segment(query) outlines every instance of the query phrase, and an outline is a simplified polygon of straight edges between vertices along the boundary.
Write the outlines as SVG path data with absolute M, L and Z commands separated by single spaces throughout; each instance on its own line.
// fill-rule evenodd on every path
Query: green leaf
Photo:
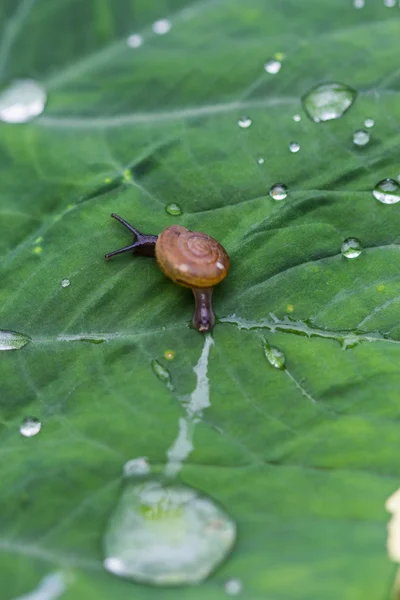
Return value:
M 398 154 L 400 116 L 398 54 L 400 9 L 367 0 L 365 8 L 356 9 L 351 0 L 254 0 L 146 1 L 113 0 L 5 0 L 0 7 L 0 78 L 4 89 L 18 78 L 34 78 L 49 95 L 43 115 L 26 124 L 0 123 L 1 237 L 0 339 L 22 347 L 0 355 L 2 433 L 0 566 L 3 599 L 8 600 L 50 584 L 67 600 L 116 599 L 223 600 L 226 580 L 240 578 L 245 600 L 364 600 L 388 597 L 395 569 L 386 555 L 386 499 L 399 485 L 398 441 L 400 332 L 399 319 L 400 206 L 380 203 L 371 193 L 378 182 L 399 177 Z M 193 433 L 193 449 L 184 464 L 179 479 L 219 503 L 238 526 L 238 541 L 230 558 L 202 585 L 170 590 L 142 586 L 109 574 L 102 568 L 104 532 L 121 495 L 123 465 L 130 459 L 146 456 L 154 472 L 162 472 L 186 411 L 183 400 L 199 390 L 197 367 L 205 339 L 188 325 L 193 307 L 192 294 L 163 277 L 154 260 L 123 255 L 105 263 L 103 255 L 132 241 L 126 231 L 109 217 L 115 211 L 144 232 L 157 234 L 173 223 L 209 233 L 222 243 L 231 256 L 231 274 L 214 292 L 217 323 L 207 365 L 210 401 Z M 303 111 L 301 99 L 316 86 L 332 82 L 355 89 L 358 96 L 341 118 L 316 124 Z M 376 121 L 366 146 L 353 145 L 353 136 L 368 118 Z M 347 238 L 359 239 L 364 251 L 356 258 L 341 256 L 341 245 Z M 20 434 L 21 424 L 28 418 L 40 419 L 40 433 L 29 437 Z M 277 202 L 268 193 L 277 182 L 288 186 L 287 198 Z M 152 22 L 168 17 L 172 29 L 162 36 L 153 31 Z M 264 71 L 264 63 L 278 57 L 282 68 L 276 73 Z M 134 49 L 126 39 L 140 33 L 144 42 Z M 183 214 L 169 215 L 164 207 L 177 203 Z M 267 356 L 278 357 L 283 368 L 273 368 Z M 252 120 L 248 128 L 237 126 L 243 116 Z M 291 142 L 301 144 L 298 153 L 289 152 Z

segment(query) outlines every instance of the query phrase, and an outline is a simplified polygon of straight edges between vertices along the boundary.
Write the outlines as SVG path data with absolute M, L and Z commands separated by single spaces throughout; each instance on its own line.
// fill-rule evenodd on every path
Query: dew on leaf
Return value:
M 249 128 L 252 123 L 252 121 L 249 117 L 245 116 L 242 116 L 238 121 L 238 123 L 239 127 L 244 128 Z
M 64 288 L 68 287 L 70 284 L 70 280 L 68 279 L 63 279 L 61 282 L 61 286 Z
M 13 331 L 7 330 L 0 330 L 0 351 L 18 350 L 25 346 L 25 345 L 31 341 L 31 338 L 25 334 Z
M 137 48 L 141 46 L 143 42 L 143 37 L 139 34 L 131 34 L 127 39 L 127 45 L 132 48 Z
M 264 69 L 267 73 L 272 74 L 276 74 L 280 71 L 281 67 L 282 66 L 280 61 L 275 59 L 272 59 L 267 61 L 264 65 Z
M 363 8 L 365 5 L 365 0 L 354 0 L 354 7 L 357 9 Z
M 170 372 L 166 368 L 162 366 L 160 362 L 155 359 L 151 360 L 151 366 L 153 371 L 158 378 L 165 384 L 170 391 L 173 391 L 174 389 Z
M 278 349 L 276 347 L 270 346 L 266 339 L 263 339 L 262 342 L 265 356 L 269 362 L 274 368 L 282 370 L 285 368 L 285 357 L 283 353 Z
M 356 146 L 362 147 L 366 145 L 367 145 L 370 140 L 370 134 L 367 132 L 363 130 L 359 130 L 353 133 L 353 141 Z
M 364 126 L 368 128 L 372 128 L 375 124 L 374 120 L 371 118 L 366 118 L 364 122 Z
M 400 201 L 400 187 L 399 183 L 392 179 L 388 178 L 378 182 L 372 192 L 374 197 L 381 202 L 385 204 L 394 204 Z
M 260 165 L 264 164 L 265 160 L 263 157 L 261 157 L 257 159 L 257 163 Z
M 171 24 L 169 20 L 167 19 L 160 19 L 153 23 L 152 28 L 154 33 L 158 34 L 159 35 L 163 35 L 169 32 L 171 28 Z
M 26 123 L 39 115 L 43 112 L 47 98 L 46 92 L 40 84 L 31 79 L 20 79 L 13 82 L 0 93 L 0 120 L 9 123 Z
M 225 592 L 230 596 L 235 596 L 241 593 L 243 586 L 241 580 L 237 578 L 231 578 L 225 582 L 224 587 Z
M 327 83 L 318 85 L 311 89 L 303 96 L 302 100 L 305 111 L 314 122 L 323 122 L 334 119 L 340 118 L 350 107 L 353 103 L 357 94 L 355 90 L 345 84 L 335 83 Z
M 384 0 L 384 3 L 385 7 L 389 7 L 389 8 L 397 6 L 396 5 L 396 0 Z
M 156 480 L 137 483 L 128 480 L 108 523 L 104 538 L 104 568 L 115 575 L 131 579 L 138 582 L 162 586 L 191 584 L 201 582 L 227 557 L 233 546 L 236 536 L 236 527 L 234 521 L 208 497 L 187 486 L 166 484 Z
M 301 116 L 299 114 L 295 114 L 294 116 L 293 114 L 293 120 L 296 122 L 300 122 L 301 120 Z
M 174 216 L 179 216 L 183 214 L 182 207 L 178 204 L 174 202 L 170 203 L 165 206 L 165 210 L 169 215 Z
M 387 549 L 389 557 L 393 562 L 400 563 L 400 489 L 398 489 L 385 501 L 385 509 L 392 515 L 387 527 L 388 531 L 387 545 Z
M 146 475 L 150 473 L 150 466 L 147 457 L 141 457 L 133 459 L 128 461 L 124 464 L 123 471 L 124 476 L 127 477 L 142 476 Z
M 41 428 L 41 422 L 37 419 L 33 417 L 25 418 L 20 427 L 20 433 L 25 437 L 30 437 L 34 436 L 40 432 Z
M 291 142 L 289 146 L 290 152 L 295 153 L 297 153 L 300 149 L 300 144 L 296 142 Z
M 362 252 L 362 246 L 360 242 L 357 238 L 347 238 L 342 244 L 341 248 L 341 252 L 344 257 L 349 258 L 355 258 L 359 256 Z
M 287 196 L 287 187 L 283 184 L 281 184 L 277 183 L 279 184 L 274 184 L 270 189 L 269 193 L 272 198 L 279 201 L 285 199 Z

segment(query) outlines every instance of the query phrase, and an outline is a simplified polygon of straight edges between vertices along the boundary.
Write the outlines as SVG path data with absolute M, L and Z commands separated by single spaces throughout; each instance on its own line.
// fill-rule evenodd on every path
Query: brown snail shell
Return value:
M 192 231 L 178 225 L 174 225 L 167 228 L 158 236 L 155 248 L 155 252 L 158 264 L 166 276 L 182 286 L 193 288 L 208 288 L 213 287 L 222 281 L 226 276 L 229 270 L 230 264 L 229 256 L 219 242 L 205 233 Z

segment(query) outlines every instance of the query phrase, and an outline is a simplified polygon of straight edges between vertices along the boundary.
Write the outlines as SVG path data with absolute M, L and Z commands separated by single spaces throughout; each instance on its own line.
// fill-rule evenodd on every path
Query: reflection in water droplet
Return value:
M 61 282 L 61 286 L 64 288 L 69 286 L 70 284 L 70 280 L 68 279 L 63 279 Z
M 301 116 L 299 114 L 295 114 L 294 116 L 293 114 L 293 120 L 296 122 L 300 122 L 301 120 Z
M 127 39 L 127 45 L 132 48 L 137 48 L 141 46 L 143 42 L 143 37 L 139 34 L 131 34 Z
M 238 120 L 238 123 L 239 127 L 244 128 L 248 128 L 252 124 L 252 120 L 249 117 L 243 116 Z
M 141 457 L 134 459 L 132 459 L 126 462 L 123 468 L 123 473 L 125 477 L 143 476 L 150 473 L 150 466 L 147 457 Z
M 283 353 L 278 349 L 274 347 L 269 345 L 266 339 L 264 337 L 263 341 L 263 347 L 265 356 L 273 367 L 277 369 L 283 370 L 285 367 L 285 357 Z
M 264 164 L 265 160 L 263 157 L 260 157 L 260 159 L 259 157 L 257 161 L 259 165 Z
M 203 581 L 227 556 L 231 550 L 236 536 L 236 526 L 226 513 L 209 498 L 186 486 L 180 485 L 168 485 L 156 480 L 137 483 L 127 482 L 108 524 L 104 539 L 105 569 L 118 576 L 129 578 L 139 582 L 162 586 L 190 584 Z
M 365 0 L 354 0 L 354 7 L 357 9 L 363 8 L 365 4 Z
M 394 204 L 400 201 L 400 185 L 393 179 L 388 178 L 378 182 L 373 191 L 373 195 L 376 199 L 385 204 Z
M 343 84 L 335 83 L 320 84 L 313 88 L 303 96 L 302 100 L 305 110 L 312 120 L 316 122 L 323 122 L 334 119 L 340 118 L 350 107 L 353 103 L 356 97 L 356 91 L 348 86 Z
M 224 589 L 227 594 L 231 596 L 235 596 L 239 594 L 242 590 L 242 583 L 240 579 L 235 578 L 231 578 L 225 582 Z
M 20 433 L 25 437 L 30 437 L 34 436 L 40 432 L 41 428 L 41 424 L 39 420 L 30 416 L 29 418 L 25 418 L 20 427 Z
M 43 87 L 33 80 L 29 79 L 21 79 L 15 81 L 0 93 L 0 120 L 9 123 L 23 123 L 28 122 L 42 113 L 46 104 L 47 96 Z
M 271 187 L 271 188 L 269 192 L 270 196 L 275 200 L 282 200 L 286 198 L 287 196 L 287 187 L 283 184 L 276 184 Z
M 359 256 L 362 252 L 362 246 L 360 242 L 357 238 L 347 238 L 342 244 L 341 248 L 341 252 L 344 257 L 349 258 L 355 258 Z
M 370 139 L 370 134 L 367 132 L 363 130 L 357 130 L 353 135 L 353 140 L 354 144 L 361 147 L 367 145 Z
M 31 341 L 30 337 L 24 334 L 12 331 L 6 330 L 0 330 L 0 351 L 16 350 L 21 348 Z
M 300 144 L 299 144 L 296 142 L 291 142 L 289 146 L 290 152 L 295 153 L 297 153 L 300 149 Z
M 366 118 L 364 122 L 364 126 L 368 128 L 372 128 L 375 124 L 375 121 L 371 118 Z
M 152 28 L 154 32 L 155 33 L 159 35 L 163 35 L 169 32 L 171 28 L 171 24 L 169 20 L 167 19 L 160 19 L 153 23 Z
M 174 389 L 170 372 L 164 367 L 154 358 L 151 362 L 151 366 L 153 371 L 156 375 L 167 387 L 171 391 L 175 390 Z
M 176 203 L 170 203 L 165 206 L 165 210 L 169 215 L 174 216 L 179 216 L 183 214 L 183 213 L 182 209 L 180 205 Z
M 281 67 L 282 66 L 280 61 L 275 59 L 271 59 L 264 64 L 264 70 L 270 74 L 276 74 L 280 71 Z

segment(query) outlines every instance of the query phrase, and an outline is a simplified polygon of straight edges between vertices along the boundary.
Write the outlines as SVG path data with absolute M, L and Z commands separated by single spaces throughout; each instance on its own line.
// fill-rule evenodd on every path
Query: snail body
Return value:
M 163 273 L 173 281 L 182 286 L 191 288 L 195 299 L 195 308 L 192 321 L 194 327 L 202 333 L 210 331 L 215 323 L 211 300 L 214 286 L 221 282 L 226 276 L 229 270 L 230 262 L 228 254 L 219 242 L 205 233 L 191 231 L 179 225 L 173 225 L 167 228 L 157 236 L 145 235 L 138 231 L 113 212 L 112 217 L 117 219 L 135 235 L 135 240 L 133 244 L 105 255 L 107 259 L 116 254 L 131 251 L 135 254 L 150 256 L 155 256 L 158 264 Z

